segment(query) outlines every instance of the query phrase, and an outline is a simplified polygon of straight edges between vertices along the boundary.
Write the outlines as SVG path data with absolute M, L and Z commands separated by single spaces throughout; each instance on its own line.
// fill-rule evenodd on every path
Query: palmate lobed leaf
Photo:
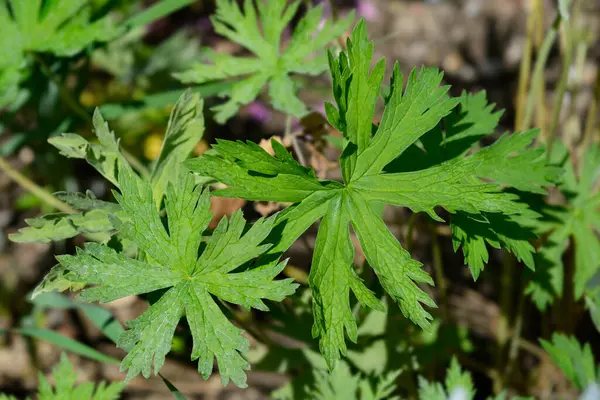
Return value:
M 296 95 L 298 85 L 291 79 L 290 74 L 300 74 L 317 75 L 325 71 L 327 67 L 326 59 L 321 56 L 313 56 L 316 52 L 321 51 L 327 44 L 340 36 L 350 25 L 354 17 L 353 13 L 335 22 L 322 20 L 323 6 L 311 7 L 300 20 L 286 48 L 281 50 L 281 39 L 285 29 L 297 12 L 301 2 L 297 0 L 290 2 L 286 0 L 277 0 L 263 1 L 245 0 L 242 9 L 235 0 L 216 0 L 216 14 L 211 19 L 216 32 L 239 44 L 252 53 L 254 57 L 240 57 L 219 53 L 209 53 L 210 64 L 198 63 L 189 70 L 174 75 L 184 83 L 199 83 L 232 78 L 237 80 L 230 91 L 222 94 L 230 99 L 225 103 L 213 108 L 217 122 L 223 123 L 236 114 L 239 108 L 255 100 L 264 87 L 268 85 L 268 93 L 274 108 L 298 117 L 303 116 L 307 111 L 306 107 Z
M 257 220 L 248 230 L 241 212 L 235 212 L 229 220 L 223 218 L 198 257 L 198 251 L 203 233 L 211 219 L 209 193 L 194 184 L 194 177 L 188 173 L 180 173 L 179 179 L 168 186 L 166 196 L 167 226 L 163 225 L 151 185 L 139 178 L 127 168 L 119 174 L 120 194 L 114 194 L 126 218 L 113 217 L 113 223 L 122 237 L 136 244 L 146 259 L 132 259 L 103 244 L 89 243 L 75 255 L 59 255 L 60 268 L 67 273 L 65 277 L 69 282 L 85 282 L 88 286 L 81 292 L 81 298 L 87 301 L 107 302 L 127 296 L 165 290 L 160 299 L 138 318 L 127 323 L 129 329 L 118 340 L 119 347 L 130 349 L 121 366 L 127 373 L 128 380 L 140 373 L 148 377 L 154 364 L 155 374 L 160 370 L 170 349 L 174 331 L 180 319 L 185 315 L 191 330 L 194 342 L 191 358 L 198 361 L 198 369 L 206 379 L 211 375 L 215 356 L 225 385 L 231 379 L 237 386 L 245 386 L 246 377 L 244 371 L 250 367 L 241 354 L 249 348 L 249 341 L 241 335 L 242 331 L 231 323 L 221 310 L 215 298 L 249 308 L 269 310 L 262 299 L 278 301 L 294 292 L 296 285 L 289 279 L 273 281 L 286 264 L 276 261 L 260 264 L 234 272 L 238 268 L 254 260 L 272 245 L 264 243 L 275 222 L 274 218 Z
M 268 251 L 274 255 L 283 252 L 316 220 L 323 218 L 318 232 L 309 280 L 313 293 L 313 337 L 320 337 L 320 348 L 330 368 L 334 368 L 337 358 L 346 353 L 345 332 L 352 341 L 357 341 L 357 326 L 350 307 L 350 290 L 362 305 L 381 310 L 382 306 L 358 277 L 352 265 L 353 255 L 350 226 L 358 237 L 361 248 L 384 289 L 398 304 L 404 315 L 420 327 L 427 328 L 432 317 L 423 306 L 436 307 L 433 301 L 418 285 L 433 284 L 432 279 L 399 243 L 373 208 L 374 203 L 386 203 L 410 208 L 416 212 L 426 211 L 435 220 L 442 221 L 434 209 L 441 206 L 450 213 L 454 231 L 455 248 L 462 246 L 473 273 L 477 277 L 487 256 L 486 243 L 512 251 L 533 269 L 533 248 L 528 241 L 532 234 L 527 222 L 539 216 L 518 200 L 518 196 L 502 189 L 507 186 L 539 192 L 556 178 L 561 169 L 547 166 L 539 150 L 528 147 L 538 131 L 505 135 L 497 143 L 479 150 L 473 149 L 476 140 L 492 132 L 500 117 L 485 103 L 485 95 L 449 97 L 448 86 L 440 86 L 442 75 L 435 67 L 411 71 L 405 86 L 398 64 L 394 67 L 389 95 L 385 97 L 385 110 L 379 126 L 373 126 L 374 110 L 384 72 L 384 64 L 381 60 L 371 69 L 373 46 L 366 35 L 366 24 L 360 21 L 348 41 L 348 50 L 337 57 L 329 56 L 336 105 L 326 103 L 326 111 L 330 123 L 343 133 L 344 141 L 340 162 L 344 183 L 316 179 L 315 175 L 292 160 L 289 154 L 279 149 L 273 158 L 256 145 L 221 141 L 215 146 L 216 154 L 189 160 L 185 163 L 192 171 L 217 179 L 229 187 L 214 193 L 222 196 L 296 203 L 278 216 L 276 228 L 278 244 Z M 532 172 L 523 177 L 523 166 L 530 162 Z M 415 144 L 420 141 L 425 152 Z

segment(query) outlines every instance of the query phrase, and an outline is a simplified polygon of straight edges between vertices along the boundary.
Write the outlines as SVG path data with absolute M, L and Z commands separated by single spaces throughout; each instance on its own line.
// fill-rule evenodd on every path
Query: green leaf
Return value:
M 163 0 L 157 2 L 143 11 L 129 18 L 124 24 L 130 29 L 133 29 L 153 22 L 176 11 L 193 3 L 195 0 Z
M 199 95 L 186 91 L 179 99 L 171 113 L 165 136 L 160 154 L 152 172 L 151 179 L 153 190 L 153 195 L 156 200 L 158 205 L 160 205 L 168 183 L 174 181 L 179 174 L 179 169 L 180 165 L 189 155 L 202 137 L 204 132 L 203 101 Z
M 92 382 L 88 382 L 76 385 L 77 377 L 77 372 L 69 361 L 66 355 L 62 353 L 59 363 L 53 368 L 52 373 L 55 383 L 53 388 L 51 384 L 41 372 L 38 376 L 39 383 L 38 384 L 39 388 L 38 399 L 43 400 L 75 399 L 88 400 L 117 400 L 125 385 L 119 382 L 107 384 L 103 381 L 96 385 Z
M 528 147 L 539 133 L 539 129 L 526 132 L 502 135 L 495 143 L 482 149 L 473 155 L 473 160 L 482 161 L 477 170 L 477 176 L 511 186 L 517 189 L 542 194 L 546 193 L 544 187 L 553 186 L 559 179 L 563 172 L 561 168 L 547 165 L 545 149 L 541 147 Z
M 285 149 L 279 151 L 277 158 L 273 158 L 263 149 L 254 143 L 232 142 L 221 140 L 214 147 L 224 158 L 210 155 L 186 161 L 185 165 L 194 172 L 204 176 L 211 176 L 232 187 L 220 190 L 216 194 L 228 197 L 240 197 L 255 200 L 267 200 L 297 202 L 307 198 L 310 194 L 320 190 L 327 190 L 326 186 L 317 180 L 313 171 L 309 172 L 292 159 Z M 255 173 L 251 175 L 247 172 L 249 168 Z
M 85 194 L 70 192 L 58 192 L 53 195 L 60 200 L 65 202 L 77 210 L 84 211 L 94 210 L 95 209 L 115 213 L 119 212 L 122 208 L 117 204 L 97 199 L 94 193 L 88 190 Z
M 42 294 L 48 294 L 54 291 L 63 292 L 67 290 L 77 291 L 83 289 L 85 286 L 85 282 L 78 282 L 72 281 L 67 277 L 68 271 L 64 266 L 58 264 L 51 269 L 33 291 L 31 297 L 32 301 Z
M 422 400 L 437 400 L 458 399 L 473 400 L 475 396 L 475 389 L 473 385 L 471 374 L 467 371 L 463 371 L 460 365 L 454 356 L 446 373 L 445 386 L 440 383 L 428 382 L 424 377 L 419 377 L 419 398 Z
M 402 91 L 402 76 L 397 63 L 394 68 L 390 86 L 391 90 L 381 122 L 373 139 L 368 148 L 358 156 L 356 167 L 350 181 L 356 181 L 366 175 L 378 174 L 385 166 L 396 158 L 413 143 L 439 123 L 457 104 L 458 100 L 446 96 L 450 86 L 439 86 L 443 76 L 436 68 L 423 68 L 418 72 L 414 68 L 408 78 L 406 89 Z
M 59 149 L 60 153 L 66 157 L 84 159 L 110 182 L 118 186 L 118 174 L 125 169 L 130 169 L 130 166 L 121 153 L 119 147 L 119 143 L 114 134 L 109 128 L 98 109 L 96 109 L 93 116 L 93 124 L 99 143 L 90 143 L 79 135 L 67 133 L 48 139 L 48 142 Z
M 215 298 L 249 308 L 268 310 L 262 298 L 277 301 L 294 292 L 296 285 L 289 279 L 273 281 L 286 264 L 276 262 L 248 264 L 270 248 L 272 244 L 262 244 L 270 233 L 276 217 L 256 221 L 248 231 L 241 212 L 234 213 L 230 220 L 223 218 L 198 257 L 198 251 L 203 233 L 211 219 L 209 193 L 195 184 L 191 173 L 181 174 L 175 183 L 170 183 L 166 193 L 167 226 L 163 225 L 150 185 L 126 169 L 119 177 L 121 193 L 115 196 L 128 220 L 117 217 L 113 219 L 123 238 L 132 241 L 146 257 L 145 261 L 129 258 L 104 245 L 89 243 L 75 255 L 58 256 L 61 265 L 68 270 L 67 278 L 72 281 L 84 282 L 89 286 L 79 295 L 83 300 L 107 302 L 130 295 L 147 293 L 162 289 L 162 295 L 149 309 L 136 319 L 127 323 L 129 329 L 118 338 L 118 346 L 129 350 L 120 367 L 128 370 L 127 381 L 140 373 L 149 378 L 153 363 L 155 374 L 160 370 L 170 349 L 174 331 L 181 317 L 186 316 L 194 342 L 191 358 L 198 361 L 198 368 L 206 380 L 212 373 L 213 359 L 217 359 L 222 381 L 225 385 L 230 379 L 238 386 L 246 386 L 244 370 L 250 367 L 241 354 L 250 348 L 248 342 L 222 312 Z
M 59 347 L 90 359 L 105 363 L 114 364 L 119 364 L 119 361 L 111 357 L 107 356 L 84 344 L 68 337 L 50 330 L 42 328 L 19 328 L 19 329 L 14 330 L 20 334 L 49 342 Z
M 176 400 L 185 400 L 188 398 L 180 392 L 174 385 L 161 374 L 159 374 L 160 377 L 163 382 L 167 387 L 173 396 Z
M 60 213 L 48 214 L 39 218 L 34 218 L 24 219 L 29 226 L 20 229 L 18 233 L 8 235 L 11 241 L 23 243 L 36 242 L 46 243 L 52 241 L 64 240 L 82 234 L 102 234 L 107 241 L 111 233 L 115 229 L 109 217 L 116 214 L 99 208 L 81 213 L 74 214 Z
M 312 331 L 313 337 L 320 337 L 320 349 L 329 366 L 333 369 L 339 356 L 339 352 L 346 356 L 346 350 L 344 329 L 354 343 L 357 339 L 357 326 L 350 306 L 349 297 L 351 288 L 361 303 L 383 310 L 377 299 L 362 283 L 353 269 L 354 249 L 350 237 L 349 227 L 350 219 L 350 209 L 343 202 L 343 196 L 338 196 L 330 201 L 327 212 L 321 223 L 316 241 L 309 281 L 313 290 L 314 308 L 313 306 L 314 323 Z
M 565 375 L 575 386 L 581 390 L 585 390 L 589 385 L 600 381 L 600 371 L 596 371 L 596 364 L 589 344 L 581 345 L 575 337 L 570 337 L 560 334 L 555 333 L 552 337 L 552 343 L 545 340 L 540 340 L 542 346 L 549 354 L 552 360 L 562 371 Z
M 28 61 L 26 54 L 30 52 L 48 52 L 60 57 L 70 57 L 78 53 L 94 42 L 107 42 L 120 34 L 121 30 L 110 22 L 109 18 L 105 17 L 94 21 L 90 20 L 90 2 L 86 0 L 67 0 L 43 2 L 39 0 L 1 0 L 0 5 L 0 49 L 3 55 L 0 65 L 0 108 L 15 99 L 17 94 L 20 81 L 25 78 Z
M 565 208 L 550 208 L 544 222 L 535 225 L 539 234 L 548 234 L 548 238 L 539 253 L 543 270 L 533 275 L 527 290 L 538 307 L 542 310 L 563 294 L 564 275 L 563 254 L 568 247 L 571 238 L 574 245 L 574 256 L 575 272 L 573 282 L 575 298 L 579 300 L 591 287 L 587 284 L 600 270 L 600 241 L 597 236 L 600 231 L 600 196 L 598 190 L 598 182 L 600 182 L 600 147 L 596 145 L 587 149 L 582 160 L 581 171 L 578 175 L 573 167 L 567 150 L 562 143 L 558 142 L 553 146 L 554 153 L 552 157 L 565 169 L 564 179 L 559 187 L 569 202 Z M 588 294 L 593 295 L 593 290 Z
M 56 309 L 70 309 L 74 308 L 78 309 L 108 338 L 116 344 L 120 335 L 124 332 L 124 329 L 111 312 L 102 307 L 78 301 L 57 293 L 48 292 L 36 296 L 32 296 L 32 303 L 39 307 L 46 307 Z M 176 387 L 161 374 L 159 373 L 160 377 L 176 399 L 181 400 L 186 398 Z
M 334 86 L 342 91 L 341 96 L 336 96 L 336 100 L 341 101 L 340 110 L 336 110 L 329 104 L 329 115 L 333 115 L 330 122 L 341 129 L 346 139 L 342 156 L 340 160 L 344 179 L 348 181 L 354 170 L 358 154 L 362 153 L 368 146 L 371 140 L 372 122 L 375 105 L 381 89 L 381 85 L 385 71 L 385 59 L 380 59 L 370 74 L 370 69 L 374 48 L 373 42 L 369 41 L 366 35 L 366 22 L 362 19 L 354 28 L 351 39 L 348 40 L 348 52 L 335 61 L 330 54 L 333 71 Z M 345 84 L 349 80 L 349 85 Z
M 295 203 L 278 217 L 271 239 L 277 244 L 268 252 L 281 255 L 313 222 L 323 217 L 317 237 L 310 275 L 310 285 L 313 292 L 313 336 L 320 338 L 320 348 L 331 370 L 346 351 L 345 334 L 354 342 L 358 334 L 350 306 L 350 289 L 360 303 L 374 309 L 381 309 L 381 304 L 357 276 L 352 264 L 353 256 L 349 230 L 351 224 L 366 258 L 386 292 L 397 302 L 403 315 L 422 328 L 427 328 L 432 318 L 424 306 L 435 307 L 434 302 L 419 285 L 434 283 L 429 276 L 401 245 L 372 206 L 386 203 L 410 208 L 416 212 L 424 211 L 441 222 L 434 208 L 442 207 L 450 212 L 455 233 L 455 248 L 462 244 L 475 276 L 479 274 L 487 257 L 486 243 L 507 249 L 533 269 L 532 222 L 539 216 L 515 194 L 503 189 L 507 184 L 538 191 L 551 181 L 548 177 L 557 171 L 537 158 L 539 151 L 528 147 L 534 133 L 517 134 L 476 152 L 471 152 L 474 140 L 493 132 L 500 116 L 485 102 L 485 95 L 449 98 L 447 86 L 440 86 L 442 75 L 435 69 L 413 70 L 404 89 L 398 64 L 394 69 L 389 95 L 384 96 L 385 108 L 379 127 L 373 127 L 374 103 L 379 93 L 384 64 L 380 62 L 370 69 L 373 47 L 366 34 L 365 23 L 360 21 L 348 42 L 348 51 L 329 57 L 336 106 L 326 103 L 327 119 L 343 134 L 344 146 L 340 159 L 343 183 L 317 179 L 316 174 L 300 165 L 280 146 L 274 144 L 275 155 L 271 156 L 256 144 L 219 140 L 212 154 L 189 160 L 184 164 L 191 170 L 224 183 L 228 188 L 213 193 L 219 196 Z M 507 158 L 518 163 L 525 159 L 534 162 L 535 171 L 519 179 L 508 173 L 502 175 L 493 171 L 493 165 L 505 166 Z M 452 143 L 452 137 L 456 143 L 466 139 L 468 144 L 448 159 L 440 148 Z M 407 152 L 404 172 L 390 173 L 388 167 L 403 156 Z M 450 135 L 435 141 L 427 136 L 439 133 L 443 124 Z M 427 152 L 417 148 L 419 140 Z M 249 38 L 253 33 L 248 31 L 244 38 Z
M 529 240 L 536 238 L 535 233 L 524 227 L 519 221 L 500 213 L 483 213 L 479 215 L 474 215 L 463 212 L 458 212 L 452 216 L 451 226 L 453 235 L 453 246 L 455 251 L 462 246 L 466 263 L 469 267 L 475 281 L 489 259 L 486 243 L 495 248 L 503 248 L 513 254 L 531 270 L 535 270 L 534 254 L 535 249 Z
M 512 194 L 500 192 L 496 185 L 486 184 L 480 180 L 472 179 L 476 173 L 480 162 L 470 159 L 446 163 L 423 170 L 411 172 L 378 174 L 366 176 L 352 184 L 352 187 L 360 191 L 361 195 L 370 200 L 382 201 L 386 203 L 408 207 L 414 212 L 426 212 L 436 220 L 440 220 L 433 209 L 439 205 L 452 213 L 463 211 L 472 213 L 489 212 L 512 214 L 522 213 L 524 207 L 513 201 L 518 198 Z
M 392 371 L 380 377 L 374 386 L 367 377 L 360 375 L 353 375 L 346 363 L 339 363 L 337 367 L 331 372 L 315 367 L 313 372 L 315 381 L 312 387 L 306 387 L 306 397 L 316 400 L 399 400 L 399 397 L 390 395 L 396 390 L 395 379 L 400 375 L 401 371 Z
M 357 399 L 357 391 L 359 387 L 360 376 L 353 376 L 350 371 L 348 365 L 344 363 L 340 363 L 331 373 L 316 368 L 314 372 L 315 378 L 315 387 L 307 390 L 307 396 L 316 400 L 330 400 Z
M 590 316 L 598 332 L 600 332 L 600 288 L 597 284 L 588 289 L 588 293 L 585 298 L 586 308 L 590 311 Z
M 412 259 L 410 255 L 400 244 L 389 230 L 380 216 L 373 211 L 367 201 L 361 196 L 351 191 L 345 199 L 349 212 L 353 228 L 357 235 L 368 262 L 374 269 L 383 287 L 393 299 L 397 301 L 404 316 L 423 328 L 428 328 L 432 318 L 430 314 L 423 309 L 422 304 L 432 307 L 437 307 L 427 294 L 418 287 L 415 283 L 425 283 L 433 285 L 433 281 L 429 275 L 421 269 L 422 264 Z
M 255 100 L 265 85 L 269 85 L 269 95 L 274 108 L 298 117 L 303 116 L 307 111 L 306 107 L 296 95 L 297 89 L 289 74 L 301 74 L 318 75 L 326 69 L 326 58 L 317 56 L 311 57 L 315 52 L 320 51 L 330 42 L 337 38 L 347 29 L 354 17 L 353 13 L 335 22 L 327 21 L 321 27 L 323 6 L 311 8 L 299 21 L 287 48 L 281 50 L 281 38 L 284 30 L 296 14 L 301 1 L 294 1 L 289 4 L 286 0 L 260 1 L 246 0 L 242 8 L 233 0 L 217 0 L 215 14 L 211 19 L 216 32 L 237 43 L 252 53 L 253 57 L 238 57 L 220 53 L 208 53 L 209 64 L 201 63 L 197 64 L 187 71 L 174 75 L 184 83 L 199 83 L 232 78 L 236 80 L 230 91 L 222 93 L 230 99 L 224 104 L 214 107 L 216 122 L 223 123 L 236 114 L 239 108 Z
M 116 344 L 118 338 L 124 331 L 121 325 L 111 312 L 105 308 L 75 300 L 67 296 L 54 292 L 46 292 L 35 296 L 35 290 L 31 301 L 35 306 L 54 309 L 78 309 L 108 338 Z M 85 286 L 83 283 L 80 288 L 75 290 L 79 290 Z
M 445 383 L 446 389 L 451 397 L 455 397 L 454 393 L 461 392 L 465 394 L 460 398 L 469 399 L 473 399 L 475 396 L 475 391 L 471 375 L 469 372 L 463 371 L 455 356 L 451 359 L 451 364 L 447 372 Z

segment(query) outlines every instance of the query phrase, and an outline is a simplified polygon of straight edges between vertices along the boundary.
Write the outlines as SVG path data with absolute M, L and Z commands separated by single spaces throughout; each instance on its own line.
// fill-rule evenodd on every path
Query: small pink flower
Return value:
M 374 21 L 378 19 L 379 15 L 379 11 L 372 1 L 368 0 L 359 0 L 357 10 L 358 15 L 364 17 L 368 21 Z
M 246 111 L 250 117 L 258 122 L 263 123 L 267 121 L 271 118 L 271 112 L 263 103 L 258 101 L 254 101 L 247 106 Z

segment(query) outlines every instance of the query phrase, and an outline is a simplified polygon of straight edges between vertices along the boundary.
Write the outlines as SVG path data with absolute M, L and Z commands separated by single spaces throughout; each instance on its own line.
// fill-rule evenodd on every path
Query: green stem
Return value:
M 562 21 L 561 15 L 557 15 L 550 30 L 546 35 L 541 47 L 536 61 L 532 78 L 532 81 L 526 106 L 524 118 L 521 126 L 523 130 L 527 130 L 531 125 L 534 107 L 535 106 L 537 97 L 540 92 L 540 87 L 543 83 L 543 73 L 552 47 L 556 39 L 558 30 Z
M 149 169 L 137 158 L 132 154 L 123 148 L 121 146 L 120 150 L 124 157 L 131 166 L 138 172 L 139 172 L 142 177 L 146 178 L 150 177 L 151 173 Z
M 288 114 L 286 117 L 285 126 L 284 138 L 290 138 L 292 145 L 292 147 L 298 158 L 299 163 L 303 166 L 307 166 L 305 158 L 302 152 L 299 144 L 297 138 L 297 136 L 293 134 L 291 129 L 292 125 L 292 116 Z
M 563 24 L 563 27 L 565 39 L 565 45 L 563 63 L 560 79 L 557 88 L 552 120 L 549 130 L 547 141 L 547 156 L 549 159 L 559 123 L 564 96 L 567 88 L 570 66 L 571 68 L 572 48 L 572 43 L 571 30 L 569 24 Z
M 448 307 L 447 284 L 444 276 L 443 267 L 443 260 L 441 247 L 439 243 L 437 232 L 434 225 L 430 223 L 430 228 L 432 244 L 433 261 L 433 265 L 436 283 L 437 288 L 438 287 L 440 307 L 440 311 L 443 321 L 447 316 Z
M 526 283 L 520 292 L 519 290 L 519 299 L 517 307 L 517 315 L 513 326 L 510 345 L 509 344 L 508 359 L 504 373 L 504 381 L 506 382 L 510 377 L 514 368 L 520 348 L 520 344 L 525 310 L 525 289 Z
M 527 98 L 527 89 L 531 71 L 532 52 L 535 30 L 536 20 L 537 14 L 533 11 L 528 15 L 527 24 L 527 33 L 522 57 L 520 66 L 518 86 L 516 100 L 515 131 L 521 131 L 522 129 L 521 125 L 523 122 L 523 115 Z
M 407 251 L 407 252 L 411 253 L 412 251 L 413 240 L 412 239 L 415 226 L 417 218 L 418 213 L 412 213 L 410 217 L 409 218 L 406 236 L 405 243 L 405 247 Z
M 0 169 L 10 178 L 26 190 L 47 204 L 63 212 L 72 214 L 77 212 L 72 207 L 53 196 L 51 193 L 39 186 L 11 166 L 4 158 L 0 157 Z
M 594 142 L 594 138 L 593 135 L 594 131 L 597 127 L 598 119 L 598 109 L 600 101 L 600 71 L 597 71 L 596 76 L 596 81 L 594 91 L 594 96 L 587 115 L 583 141 L 584 149 L 586 148 Z
M 510 320 L 510 312 L 512 308 L 512 294 L 513 294 L 511 282 L 515 274 L 515 260 L 512 255 L 505 253 L 502 273 L 500 285 L 500 305 L 501 309 L 498 323 L 497 340 L 496 367 L 498 371 L 502 371 L 504 366 L 506 344 L 508 340 L 508 335 Z M 503 389 L 504 383 L 502 374 L 499 374 L 497 381 L 494 382 L 494 392 L 499 393 Z

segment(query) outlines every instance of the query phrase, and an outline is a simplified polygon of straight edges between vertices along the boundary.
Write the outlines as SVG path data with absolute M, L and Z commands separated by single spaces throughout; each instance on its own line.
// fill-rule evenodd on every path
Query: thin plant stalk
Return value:
M 506 252 L 504 259 L 500 285 L 502 289 L 500 293 L 500 313 L 497 334 L 497 344 L 496 363 L 498 371 L 502 371 L 502 368 L 505 364 L 505 355 L 506 345 L 508 341 L 509 334 L 510 318 L 513 302 L 512 280 L 515 275 L 515 258 Z M 494 390 L 497 394 L 501 391 L 504 385 L 504 376 L 500 373 L 497 380 L 494 383 Z
M 586 120 L 583 141 L 583 145 L 585 149 L 594 142 L 596 138 L 594 138 L 594 132 L 598 127 L 598 114 L 600 99 L 600 71 L 596 71 L 596 80 L 592 102 L 590 106 Z
M 523 119 L 521 126 L 522 130 L 526 130 L 530 128 L 532 121 L 534 108 L 540 91 L 540 86 L 543 85 L 543 74 L 551 49 L 555 42 L 562 20 L 561 16 L 557 15 L 541 46 L 534 68 L 531 85 Z
M 47 204 L 60 211 L 71 214 L 76 213 L 74 209 L 67 204 L 58 199 L 49 192 L 38 185 L 14 168 L 7 162 L 4 158 L 0 157 L 0 168 L 7 176 L 26 190 Z
M 430 229 L 432 245 L 433 266 L 434 270 L 436 285 L 438 289 L 439 297 L 439 302 L 440 312 L 443 320 L 445 320 L 447 316 L 448 308 L 447 283 L 444 276 L 442 251 L 435 226 L 430 223 Z
M 535 5 L 536 22 L 535 27 L 534 38 L 536 51 L 540 52 L 544 37 L 544 5 L 542 0 L 536 0 Z M 546 90 L 544 84 L 540 84 L 538 90 L 538 96 L 536 116 L 536 125 L 542 130 L 542 134 L 538 136 L 543 138 L 546 128 Z M 545 82 L 545 74 L 543 70 L 539 78 L 543 82 Z
M 413 240 L 413 235 L 418 213 L 411 213 L 411 216 L 409 217 L 405 242 L 405 247 L 407 251 L 407 252 L 411 253 L 412 252 Z
M 548 131 L 547 144 L 547 155 L 550 156 L 552 148 L 557 132 L 565 93 L 566 93 L 569 76 L 569 72 L 571 67 L 572 51 L 573 43 L 570 24 L 563 24 L 564 40 L 563 64 L 560 78 L 556 92 L 552 119 L 550 127 Z
M 295 152 L 299 162 L 303 166 L 307 166 L 307 164 L 304 155 L 301 150 L 300 146 L 298 142 L 297 136 L 292 133 L 292 116 L 288 114 L 286 117 L 285 126 L 284 138 L 290 138 L 294 152 Z
M 511 339 L 508 351 L 508 359 L 504 373 L 504 381 L 508 380 L 513 372 L 520 348 L 521 337 L 525 311 L 525 289 L 527 285 L 526 282 L 519 292 L 519 299 L 517 304 L 517 308 L 515 320 L 513 324 Z
M 516 110 L 515 125 L 515 131 L 522 131 L 523 115 L 527 98 L 527 90 L 530 74 L 532 55 L 533 43 L 537 18 L 536 13 L 532 11 L 528 15 L 525 41 L 523 53 L 520 66 L 518 86 L 515 106 Z

